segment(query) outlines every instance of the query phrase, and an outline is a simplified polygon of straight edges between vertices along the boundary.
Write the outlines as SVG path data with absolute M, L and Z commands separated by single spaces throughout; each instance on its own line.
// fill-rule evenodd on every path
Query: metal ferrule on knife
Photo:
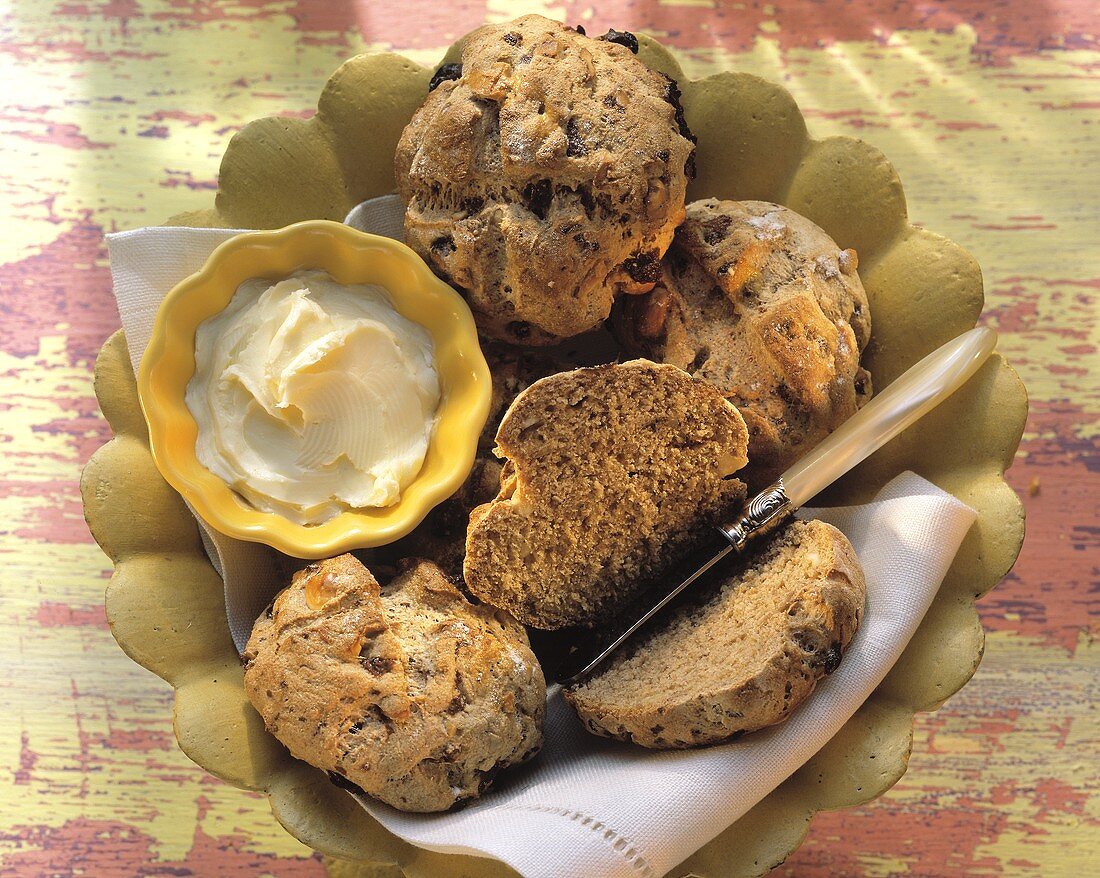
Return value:
M 757 494 L 748 501 L 741 514 L 733 523 L 718 527 L 736 551 L 742 552 L 749 541 L 774 529 L 784 522 L 793 511 L 793 507 L 786 493 L 782 476 L 777 481 Z

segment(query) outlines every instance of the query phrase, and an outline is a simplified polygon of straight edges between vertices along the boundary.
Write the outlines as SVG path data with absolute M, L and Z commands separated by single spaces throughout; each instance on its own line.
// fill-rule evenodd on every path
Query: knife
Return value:
M 748 500 L 735 520 L 717 527 L 710 541 L 676 569 L 681 573 L 675 585 L 628 625 L 614 630 L 611 636 L 592 644 L 577 645 L 563 658 L 552 678 L 566 688 L 590 675 L 647 622 L 673 600 L 731 554 L 740 555 L 750 543 L 781 525 L 792 513 L 946 399 L 969 380 L 993 352 L 997 341 L 996 331 L 981 326 L 956 337 L 915 364 L 790 468 L 775 482 Z

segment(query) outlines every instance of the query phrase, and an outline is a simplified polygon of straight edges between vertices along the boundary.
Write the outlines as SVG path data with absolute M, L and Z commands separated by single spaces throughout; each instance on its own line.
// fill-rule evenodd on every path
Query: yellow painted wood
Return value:
M 309 113 L 328 75 L 356 51 L 395 48 L 430 66 L 457 33 L 418 40 L 419 8 L 409 4 L 407 43 L 370 41 L 379 20 L 313 33 L 290 15 L 312 4 L 125 2 L 48 3 L 14 0 L 5 7 L 0 70 L 0 122 L 5 160 L 0 170 L 0 300 L 4 306 L 0 352 L 0 439 L 1 660 L 7 670 L 0 694 L 0 869 L 15 876 L 83 872 L 108 876 L 187 868 L 195 874 L 321 876 L 324 865 L 274 823 L 264 797 L 235 790 L 189 763 L 172 740 L 170 689 L 124 656 L 108 632 L 101 601 L 110 564 L 84 530 L 77 498 L 77 470 L 107 434 L 92 404 L 91 354 L 114 325 L 99 234 L 209 208 L 219 160 L 231 135 L 252 118 Z M 781 873 L 796 875 L 1088 875 L 1100 854 L 1100 784 L 1090 756 L 1098 751 L 1096 613 L 1081 597 L 1095 573 L 1095 546 L 1081 529 L 1096 522 L 1096 480 L 1083 462 L 1100 435 L 1096 379 L 1097 209 L 1090 183 L 1100 177 L 1095 121 L 1099 53 L 1080 40 L 1065 48 L 1016 52 L 985 65 L 979 30 L 883 29 L 879 37 L 792 48 L 779 16 L 736 9 L 723 28 L 756 31 L 753 49 L 733 51 L 693 46 L 677 55 L 689 76 L 737 69 L 783 83 L 803 109 L 811 136 L 862 136 L 889 157 L 904 183 L 911 220 L 964 244 L 985 272 L 987 320 L 1001 329 L 1001 348 L 1031 391 L 1034 415 L 1011 478 L 1029 511 L 1029 537 L 1015 576 L 979 604 L 988 630 L 984 660 L 974 680 L 935 714 L 920 715 L 909 773 L 888 795 L 865 807 L 816 817 L 807 841 Z M 602 3 L 598 15 L 576 6 L 548 8 L 599 28 L 633 26 L 627 8 Z M 686 2 L 663 27 L 718 5 Z M 494 1 L 484 14 L 504 19 L 513 7 Z M 1053 18 L 1082 4 L 1052 3 Z M 199 8 L 224 13 L 199 22 Z M 784 830 L 796 841 L 805 824 Z

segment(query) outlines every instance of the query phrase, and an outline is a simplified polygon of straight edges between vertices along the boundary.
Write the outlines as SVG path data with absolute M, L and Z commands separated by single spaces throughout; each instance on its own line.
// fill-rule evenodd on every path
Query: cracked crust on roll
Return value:
M 866 596 L 865 577 L 849 541 L 832 526 L 819 521 L 795 521 L 776 534 L 741 571 L 722 580 L 694 603 L 678 608 L 670 618 L 646 630 L 612 658 L 606 668 L 564 694 L 590 732 L 658 749 L 686 748 L 717 743 L 783 721 L 840 662 L 859 625 Z
M 614 316 L 614 329 L 621 343 L 632 353 L 676 365 L 718 387 L 739 408 L 750 430 L 749 464 L 743 476 L 752 492 L 761 489 L 848 418 L 871 397 L 870 375 L 860 365 L 860 357 L 870 338 L 870 313 L 853 250 L 842 250 L 818 225 L 788 209 L 768 202 L 707 200 L 692 203 L 663 264 L 662 280 L 651 293 L 621 301 Z
M 422 812 L 440 811 L 481 794 L 499 770 L 530 758 L 541 746 L 546 683 L 522 627 L 504 612 L 470 604 L 434 564 L 417 560 L 383 587 L 355 557 L 344 555 L 304 567 L 257 621 L 244 654 L 246 691 L 270 732 L 298 758 L 342 778 L 397 809 Z
M 396 180 L 406 206 L 405 241 L 449 282 L 464 290 L 482 332 L 496 339 L 523 344 L 547 344 L 597 327 L 608 315 L 616 295 L 649 291 L 658 280 L 660 259 L 683 217 L 687 181 L 693 173 L 694 141 L 684 121 L 676 83 L 639 62 L 621 33 L 595 39 L 540 16 L 528 15 L 507 23 L 479 28 L 464 39 L 461 64 L 444 66 L 436 75 L 433 88 L 402 134 L 396 153 Z

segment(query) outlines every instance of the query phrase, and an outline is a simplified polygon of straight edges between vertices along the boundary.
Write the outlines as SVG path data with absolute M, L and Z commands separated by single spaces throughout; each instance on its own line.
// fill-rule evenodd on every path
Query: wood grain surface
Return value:
M 454 38 L 483 22 L 535 10 L 601 32 L 609 27 L 646 30 L 677 50 L 690 76 L 737 68 L 780 81 L 795 94 L 814 135 L 855 134 L 883 150 L 902 174 L 912 218 L 970 248 L 984 269 L 987 297 L 984 321 L 1001 331 L 1001 348 L 1030 389 L 1032 414 L 1009 482 L 1024 496 L 1029 528 L 1022 555 L 1012 574 L 979 605 L 988 635 L 984 662 L 972 682 L 936 713 L 919 716 L 910 771 L 888 795 L 861 808 L 816 817 L 806 843 L 775 874 L 793 876 L 1092 876 L 1100 859 L 1100 648 L 1100 401 L 1097 312 L 1100 293 L 1100 57 L 1095 3 L 1088 0 L 949 0 L 906 3 L 609 0 L 598 4 L 401 0 L 6 0 L 0 11 L 0 462 L 0 876 L 235 876 L 322 877 L 324 863 L 278 828 L 262 798 L 230 788 L 193 766 L 173 743 L 170 688 L 123 656 L 106 629 L 101 593 L 111 567 L 84 528 L 77 485 L 80 466 L 109 435 L 92 394 L 91 369 L 98 347 L 116 327 L 103 232 L 162 222 L 168 215 L 208 206 L 225 142 L 248 120 L 265 114 L 309 117 L 328 73 L 348 57 L 370 49 L 395 49 L 429 65 Z

